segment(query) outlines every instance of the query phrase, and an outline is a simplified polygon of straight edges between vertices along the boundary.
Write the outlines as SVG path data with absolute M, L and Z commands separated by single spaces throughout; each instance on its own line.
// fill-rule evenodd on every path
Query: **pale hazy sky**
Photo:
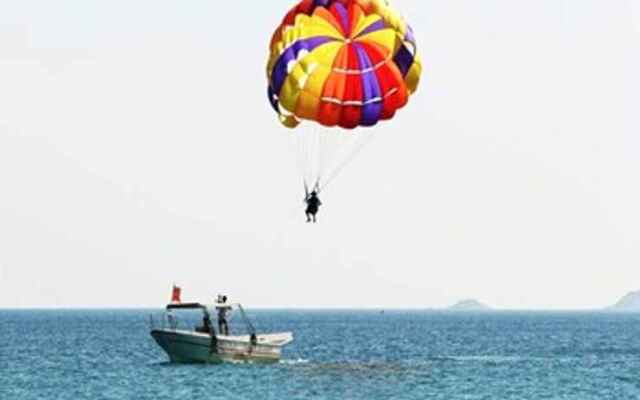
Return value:
M 250 306 L 314 307 L 439 307 L 469 296 L 505 308 L 587 308 L 605 306 L 640 284 L 640 2 L 617 0 L 394 0 L 416 31 L 426 70 L 420 91 L 392 123 L 380 125 L 376 139 L 327 191 L 318 226 L 305 225 L 295 155 L 266 100 L 265 64 L 270 34 L 291 4 L 290 0 L 203 1 L 151 0 L 0 0 L 0 307 L 81 307 L 162 306 L 168 299 L 173 281 L 183 285 L 186 299 L 202 300 L 222 290 Z

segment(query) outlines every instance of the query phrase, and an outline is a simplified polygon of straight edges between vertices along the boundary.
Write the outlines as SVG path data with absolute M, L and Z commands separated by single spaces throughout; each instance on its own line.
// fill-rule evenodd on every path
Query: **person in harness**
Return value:
M 316 214 L 317 214 L 322 203 L 319 198 L 317 190 L 315 190 L 310 193 L 307 192 L 305 198 L 305 202 L 307 206 L 305 212 L 307 219 L 307 223 L 311 222 L 316 223 L 317 222 L 316 218 Z

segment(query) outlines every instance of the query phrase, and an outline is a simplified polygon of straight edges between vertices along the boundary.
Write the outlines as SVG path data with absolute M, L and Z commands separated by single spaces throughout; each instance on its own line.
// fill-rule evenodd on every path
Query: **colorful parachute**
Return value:
M 416 43 L 412 30 L 386 0 L 303 0 L 288 13 L 272 37 L 267 71 L 269 83 L 268 92 L 270 102 L 284 125 L 291 128 L 295 127 L 303 120 L 315 121 L 327 127 L 338 126 L 349 129 L 361 126 L 374 126 L 381 120 L 391 119 L 399 109 L 406 105 L 410 95 L 416 91 L 422 68 L 416 49 Z

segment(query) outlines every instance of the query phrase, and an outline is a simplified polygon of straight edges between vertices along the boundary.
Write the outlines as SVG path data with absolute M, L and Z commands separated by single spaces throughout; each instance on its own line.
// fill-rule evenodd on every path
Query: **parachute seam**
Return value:
M 349 106 L 363 106 L 378 103 L 398 92 L 400 90 L 397 88 L 393 88 L 383 96 L 385 97 L 376 97 L 369 100 L 365 102 L 352 100 L 343 101 L 337 98 L 329 97 L 323 97 L 320 99 L 324 102 L 330 103 L 338 105 Z
M 388 58 L 371 67 L 361 70 L 348 69 L 338 68 L 333 68 L 333 71 L 339 73 L 349 75 L 363 75 L 372 72 L 376 71 L 387 63 L 392 60 L 392 57 L 388 57 Z

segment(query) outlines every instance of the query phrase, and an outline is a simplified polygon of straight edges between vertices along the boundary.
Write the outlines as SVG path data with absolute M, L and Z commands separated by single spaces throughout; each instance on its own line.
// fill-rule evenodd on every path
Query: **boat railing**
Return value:
M 256 330 L 253 324 L 247 315 L 243 307 L 239 304 L 237 304 L 237 308 L 239 309 L 241 317 L 248 331 L 251 336 L 255 336 L 256 334 Z

